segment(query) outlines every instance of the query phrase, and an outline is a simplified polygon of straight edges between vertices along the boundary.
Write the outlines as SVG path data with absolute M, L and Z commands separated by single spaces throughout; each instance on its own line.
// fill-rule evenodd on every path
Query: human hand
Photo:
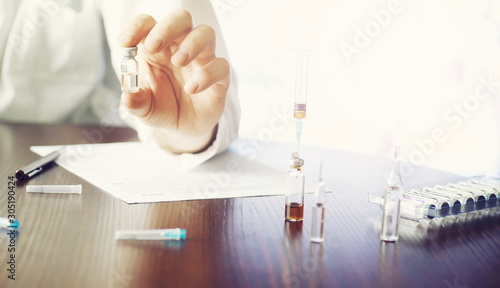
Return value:
M 139 118 L 145 123 L 155 128 L 155 136 L 160 145 L 176 153 L 189 152 L 200 152 L 207 148 L 215 135 L 218 122 L 224 110 L 226 96 L 230 81 L 230 69 L 227 60 L 215 57 L 215 32 L 210 26 L 204 25 L 194 27 L 191 16 L 186 10 L 177 10 L 168 14 L 159 22 L 149 15 L 142 14 L 134 17 L 126 24 L 118 40 L 118 44 L 123 47 L 130 47 L 139 45 L 137 60 L 139 64 L 139 91 L 135 93 L 122 93 L 121 102 L 131 114 Z

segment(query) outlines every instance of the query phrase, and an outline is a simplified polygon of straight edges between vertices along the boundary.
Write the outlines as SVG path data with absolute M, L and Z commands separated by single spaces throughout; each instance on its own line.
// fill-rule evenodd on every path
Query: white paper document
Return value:
M 183 169 L 181 158 L 167 153 L 156 146 L 137 142 L 126 142 L 124 143 L 96 144 L 67 145 L 56 163 L 78 176 L 128 203 L 141 203 L 171 201 L 259 196 L 284 194 L 286 182 L 285 172 L 280 171 L 230 151 L 225 152 L 192 169 Z M 62 146 L 32 146 L 31 151 L 43 156 L 62 148 Z M 306 181 L 306 192 L 313 192 L 315 188 L 313 184 Z

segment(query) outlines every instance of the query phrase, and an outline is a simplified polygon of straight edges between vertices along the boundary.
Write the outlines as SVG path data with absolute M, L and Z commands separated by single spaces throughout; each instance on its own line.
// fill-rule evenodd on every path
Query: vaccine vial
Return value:
M 286 193 L 285 202 L 285 219 L 292 222 L 301 221 L 303 220 L 304 202 L 304 192 L 305 176 L 302 170 L 302 167 L 304 163 L 303 159 L 299 158 L 298 154 L 295 152 L 293 152 L 289 161 L 290 169 L 287 175 Z
M 134 57 L 137 55 L 137 46 L 133 47 L 121 48 L 122 50 L 123 59 L 121 63 L 121 73 L 122 81 L 121 88 L 122 92 L 131 93 L 135 93 L 139 91 L 138 80 L 138 64 Z

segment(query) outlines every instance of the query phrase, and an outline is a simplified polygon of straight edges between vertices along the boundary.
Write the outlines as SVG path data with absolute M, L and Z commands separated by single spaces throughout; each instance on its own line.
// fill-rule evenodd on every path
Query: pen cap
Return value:
M 180 234 L 180 238 L 184 240 L 186 239 L 186 229 L 182 229 Z
M 19 229 L 19 227 L 20 225 L 18 220 L 16 218 L 10 226 L 10 228 L 15 229 Z
M 175 228 L 173 229 L 166 229 L 163 234 L 163 236 L 167 238 L 179 240 L 181 239 L 185 240 L 186 234 L 186 229 Z
M 15 175 L 16 179 L 21 180 L 23 179 L 25 175 L 24 171 L 21 170 L 17 170 L 15 173 Z

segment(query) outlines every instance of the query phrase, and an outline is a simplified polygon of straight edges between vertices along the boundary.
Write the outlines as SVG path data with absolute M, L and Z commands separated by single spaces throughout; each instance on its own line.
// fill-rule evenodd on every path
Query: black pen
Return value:
M 50 164 L 54 161 L 61 155 L 62 149 L 61 150 L 55 151 L 44 157 L 20 169 L 15 172 L 15 177 L 19 180 L 24 180 L 28 179 L 41 172 L 46 166 Z

